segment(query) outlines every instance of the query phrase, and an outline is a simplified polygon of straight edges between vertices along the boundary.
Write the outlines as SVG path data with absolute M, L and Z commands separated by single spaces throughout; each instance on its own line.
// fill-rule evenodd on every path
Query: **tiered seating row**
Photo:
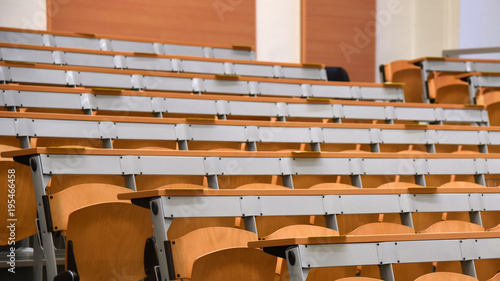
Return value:
M 60 138 L 102 140 L 102 147 L 113 148 L 112 140 L 153 140 L 174 141 L 179 143 L 179 149 L 188 150 L 190 141 L 217 142 L 235 142 L 248 144 L 248 150 L 258 150 L 258 143 L 300 143 L 311 144 L 311 151 L 321 151 L 321 144 L 370 144 L 373 152 L 380 152 L 380 144 L 405 144 L 426 145 L 429 152 L 436 152 L 435 145 L 477 145 L 480 152 L 488 153 L 487 146 L 500 146 L 500 129 L 496 128 L 452 126 L 426 126 L 343 124 L 299 123 L 291 122 L 283 123 L 251 121 L 232 121 L 228 120 L 212 121 L 177 119 L 167 119 L 101 116 L 81 116 L 38 113 L 24 113 L 0 112 L 0 136 L 16 137 L 20 139 L 21 147 L 29 148 L 31 138 L 55 137 Z M 95 146 L 100 147 L 100 141 Z
M 209 59 L 189 57 L 134 53 L 99 51 L 81 51 L 73 49 L 49 47 L 40 47 L 0 44 L 0 60 L 65 65 L 144 70 L 211 74 L 285 78 L 296 79 L 327 80 L 325 68 L 321 65 L 307 64 L 288 64 L 264 63 L 234 60 Z
M 255 60 L 255 53 L 250 46 L 197 46 L 193 44 L 170 42 L 149 42 L 145 40 L 129 39 L 109 36 L 105 37 L 98 37 L 94 34 L 85 34 L 56 32 L 52 33 L 29 30 L 2 28 L 0 31 L 0 42 L 15 44 L 27 44 L 31 45 L 75 48 L 84 49 L 150 53 L 190 56 L 253 60 Z
M 282 98 L 253 98 L 205 95 L 190 95 L 169 93 L 125 91 L 120 92 L 83 89 L 5 85 L 0 85 L 2 92 L 0 96 L 0 104 L 14 111 L 18 108 L 36 108 L 69 109 L 83 110 L 87 115 L 96 110 L 128 112 L 135 112 L 150 113 L 160 117 L 164 114 L 205 115 L 219 116 L 220 119 L 225 119 L 229 116 L 276 117 L 283 121 L 287 118 L 316 118 L 331 119 L 335 122 L 342 122 L 342 119 L 381 120 L 392 123 L 396 120 L 407 121 L 416 121 L 438 123 L 448 122 L 488 124 L 488 115 L 484 107 L 469 107 L 453 105 L 445 106 L 398 103 L 376 103 L 340 101 L 314 100 L 302 100 Z
M 0 81 L 11 82 L 96 87 L 130 89 L 140 89 L 169 91 L 222 93 L 226 94 L 249 95 L 278 96 L 313 98 L 332 98 L 362 100 L 384 100 L 403 101 L 404 97 L 401 88 L 394 86 L 367 83 L 363 84 L 338 83 L 306 80 L 292 80 L 280 81 L 263 78 L 251 80 L 224 76 L 202 75 L 195 76 L 184 74 L 166 73 L 162 75 L 155 73 L 125 70 L 107 70 L 84 67 L 76 67 L 54 66 L 49 65 L 30 67 L 22 64 L 2 63 L 0 67 Z

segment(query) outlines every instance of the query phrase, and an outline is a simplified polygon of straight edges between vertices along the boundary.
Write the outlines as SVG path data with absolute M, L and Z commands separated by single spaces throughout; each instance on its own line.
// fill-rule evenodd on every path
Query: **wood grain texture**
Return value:
M 478 279 L 465 275 L 457 273 L 447 272 L 435 272 L 433 273 L 427 274 L 416 279 L 414 280 L 417 281 L 432 281 L 436 280 L 443 281 L 477 281 Z
M 376 11 L 376 0 L 359 1 L 341 0 L 334 1 L 324 0 L 304 0 L 302 8 L 303 9 L 302 62 L 319 62 L 329 66 L 340 66 L 346 69 L 352 81 L 360 81 L 371 82 L 375 81 L 375 17 L 370 13 Z
M 238 1 L 220 0 L 209 1 L 197 0 L 185 1 L 163 0 L 117 0 L 101 1 L 93 0 L 85 1 L 81 0 L 65 1 L 48 0 L 48 31 L 63 31 L 104 34 L 199 43 L 230 44 L 255 46 L 255 0 Z

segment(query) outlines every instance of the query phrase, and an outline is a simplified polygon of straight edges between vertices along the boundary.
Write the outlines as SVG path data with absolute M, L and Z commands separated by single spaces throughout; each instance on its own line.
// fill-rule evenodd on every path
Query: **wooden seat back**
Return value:
M 449 272 L 433 272 L 435 273 L 430 273 L 422 276 L 414 280 L 417 281 L 477 281 L 478 279 L 465 275 L 457 273 Z
M 194 262 L 191 281 L 208 281 L 231 280 L 252 281 L 273 280 L 275 275 L 275 269 L 277 258 L 271 255 L 267 254 L 260 250 L 245 248 L 232 248 L 212 252 L 202 256 Z
M 134 281 L 141 279 L 146 276 L 144 268 L 144 251 L 146 240 L 152 236 L 153 229 L 150 211 L 127 202 L 109 202 L 91 205 L 74 211 L 69 218 L 67 232 L 67 241 L 72 241 L 76 263 L 81 281 L 109 280 Z

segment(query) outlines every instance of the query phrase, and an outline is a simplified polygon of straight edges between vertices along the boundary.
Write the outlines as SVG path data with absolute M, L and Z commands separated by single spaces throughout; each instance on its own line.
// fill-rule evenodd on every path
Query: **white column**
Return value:
M 256 0 L 256 37 L 257 44 L 256 48 L 257 54 L 257 60 L 265 61 L 288 62 L 300 63 L 301 59 L 301 0 Z
M 0 26 L 4 27 L 21 28 L 28 29 L 47 30 L 47 23 L 46 0 L 0 0 Z

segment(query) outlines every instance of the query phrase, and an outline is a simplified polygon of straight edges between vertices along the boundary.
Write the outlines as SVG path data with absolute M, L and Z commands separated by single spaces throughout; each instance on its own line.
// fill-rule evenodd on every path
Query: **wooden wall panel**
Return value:
M 173 41 L 180 41 L 210 44 L 250 45 L 255 47 L 255 0 L 191 0 L 187 1 L 175 0 L 47 0 L 48 10 L 48 31 L 65 31 L 148 38 Z
M 302 0 L 302 11 L 303 15 L 302 24 L 302 62 L 323 63 L 329 66 L 341 66 L 347 70 L 352 81 L 375 82 L 376 32 L 376 23 L 374 15 L 376 11 L 376 0 Z

